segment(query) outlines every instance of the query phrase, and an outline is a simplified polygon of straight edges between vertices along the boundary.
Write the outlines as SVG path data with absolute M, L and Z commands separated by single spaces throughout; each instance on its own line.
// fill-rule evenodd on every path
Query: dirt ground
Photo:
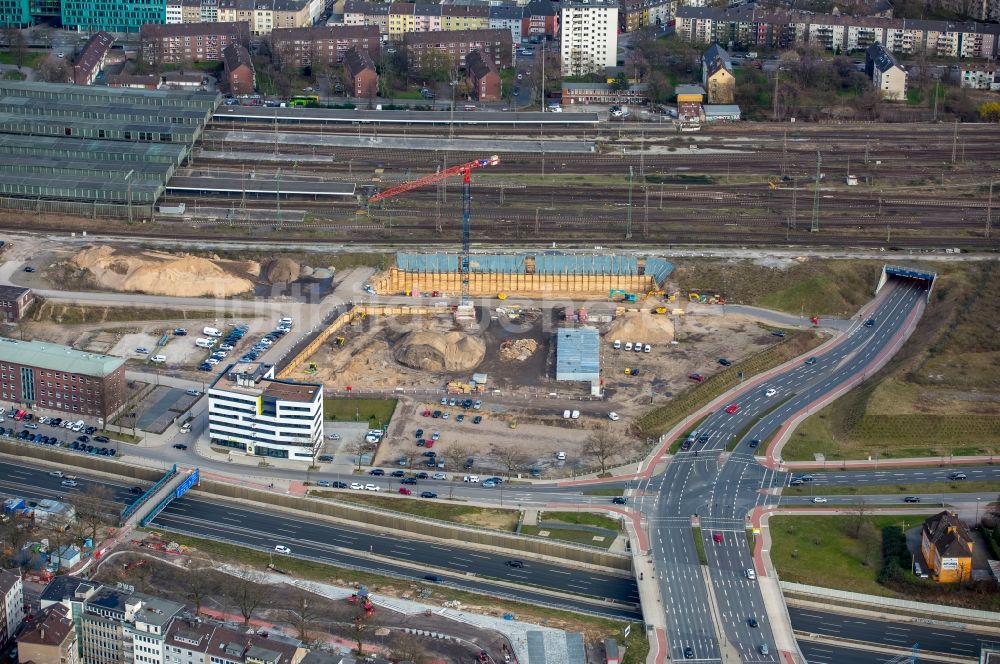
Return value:
M 480 364 L 461 373 L 428 372 L 404 366 L 397 361 L 397 346 L 415 326 L 449 329 L 450 317 L 445 315 L 433 320 L 369 318 L 342 331 L 346 344 L 340 349 L 332 338 L 313 357 L 319 372 L 314 376 L 302 373 L 299 379 L 322 380 L 331 396 L 343 392 L 347 385 L 354 391 L 396 389 L 400 401 L 386 440 L 380 446 L 373 464 L 393 468 L 404 458 L 409 469 L 433 471 L 441 468 L 426 466 L 423 448 L 416 447 L 415 430 L 424 429 L 426 439 L 436 430 L 442 435 L 433 448 L 448 473 L 465 474 L 462 464 L 467 455 L 475 458 L 474 472 L 506 472 L 506 463 L 489 451 L 496 446 L 515 450 L 521 454 L 518 465 L 522 473 L 533 467 L 544 474 L 565 476 L 591 469 L 593 464 L 582 458 L 581 448 L 594 429 L 605 425 L 620 432 L 627 441 L 629 420 L 689 385 L 688 373 L 709 375 L 723 368 L 717 363 L 722 356 L 736 361 L 780 340 L 755 322 L 711 308 L 696 315 L 674 317 L 654 314 L 629 314 L 610 323 L 597 324 L 602 335 L 601 362 L 607 400 L 580 400 L 589 396 L 590 384 L 558 382 L 552 378 L 555 355 L 552 339 L 558 325 L 555 313 L 529 312 L 512 321 L 500 315 L 480 332 L 487 350 Z M 466 411 L 463 423 L 456 420 L 463 408 L 442 406 L 437 397 L 449 381 L 468 382 L 473 372 L 488 373 L 489 381 L 481 411 Z M 523 361 L 503 358 L 499 349 L 505 340 L 533 339 L 538 349 Z M 614 339 L 650 344 L 650 353 L 613 350 Z M 612 463 L 630 461 L 639 441 L 633 440 Z M 421 414 L 437 410 L 450 411 L 450 419 L 435 419 Z M 563 420 L 565 408 L 582 412 L 579 420 Z M 622 420 L 610 422 L 608 412 L 617 411 Z M 558 451 L 567 452 L 567 461 L 556 461 Z M 625 368 L 639 369 L 639 376 L 624 374 Z M 479 425 L 471 423 L 475 414 L 484 417 Z

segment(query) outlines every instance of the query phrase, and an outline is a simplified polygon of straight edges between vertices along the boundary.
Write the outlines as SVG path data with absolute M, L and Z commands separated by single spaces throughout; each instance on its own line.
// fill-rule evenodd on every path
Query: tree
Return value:
M 452 80 L 452 71 L 454 68 L 454 64 L 450 55 L 446 51 L 431 48 L 424 51 L 421 57 L 416 59 L 419 64 L 419 71 L 422 79 L 443 82 Z
M 398 633 L 393 640 L 391 655 L 393 661 L 408 661 L 417 664 L 425 664 L 429 661 L 426 652 L 426 648 L 415 635 L 403 633 Z
M 315 628 L 319 617 L 316 600 L 310 602 L 310 594 L 299 588 L 297 594 L 292 598 L 293 605 L 285 611 L 288 621 L 296 628 L 299 640 L 305 643 L 309 643 L 308 633 Z
M 14 63 L 19 69 L 23 66 L 27 51 L 27 42 L 22 31 L 12 26 L 5 28 L 5 35 L 8 48 L 14 59 Z
M 615 92 L 621 92 L 627 90 L 629 87 L 629 81 L 625 72 L 619 72 L 616 76 L 614 80 L 610 85 L 610 91 Z
M 530 457 L 520 449 L 513 445 L 506 445 L 495 443 L 490 446 L 490 453 L 506 470 L 506 476 L 509 478 L 513 473 L 515 469 L 525 466 L 530 462 Z
M 593 431 L 584 442 L 581 450 L 583 454 L 596 460 L 601 465 L 601 475 L 607 473 L 607 461 L 617 454 L 623 451 L 623 445 L 628 446 L 627 442 L 623 441 L 619 436 L 611 431 L 609 427 L 605 425 Z
M 859 499 L 851 513 L 851 525 L 852 537 L 856 539 L 860 537 L 863 528 L 868 521 L 869 506 L 863 497 Z
M 208 597 L 219 590 L 219 588 L 214 575 L 207 573 L 207 570 L 192 570 L 184 576 L 184 583 L 187 598 L 191 600 L 195 606 L 195 615 L 197 616 L 200 612 L 203 601 Z
M 88 538 L 97 543 L 99 531 L 105 526 L 109 526 L 117 523 L 120 504 L 115 501 L 109 487 L 89 483 L 84 490 L 72 495 L 65 501 L 75 509 L 75 521 L 71 527 L 75 534 L 82 539 Z
M 647 94 L 652 103 L 664 103 L 668 101 L 672 95 L 673 87 L 665 75 L 658 71 L 652 71 L 646 76 Z
M 1000 122 L 1000 102 L 992 101 L 981 103 L 978 109 L 979 116 L 982 121 L 989 122 Z
M 43 82 L 58 83 L 65 83 L 70 82 L 71 70 L 68 63 L 64 60 L 54 60 L 51 58 L 44 59 L 36 70 L 36 79 Z
M 263 602 L 265 594 L 264 578 L 259 573 L 251 572 L 234 579 L 227 585 L 227 593 L 244 618 L 244 624 L 248 625 L 258 606 Z

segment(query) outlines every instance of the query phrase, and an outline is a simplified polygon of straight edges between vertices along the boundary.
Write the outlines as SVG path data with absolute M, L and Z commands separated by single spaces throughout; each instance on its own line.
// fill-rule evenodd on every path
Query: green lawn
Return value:
M 624 495 L 624 489 L 620 488 L 603 488 L 599 489 L 589 489 L 582 491 L 582 495 L 595 496 L 604 496 L 615 497 Z
M 708 564 L 704 541 L 702 537 L 702 531 L 700 527 L 692 527 L 692 533 L 700 565 L 706 565 Z
M 372 427 L 387 426 L 395 410 L 397 403 L 396 399 L 330 398 L 326 398 L 324 402 L 325 420 L 359 422 L 367 420 Z
M 966 481 L 858 486 L 826 486 L 828 485 L 785 487 L 782 491 L 782 495 L 858 495 L 915 494 L 955 493 L 1000 492 L 1000 487 L 996 481 L 982 480 L 978 481 Z
M 36 68 L 41 61 L 48 55 L 48 51 L 28 50 L 23 57 L 22 67 Z M 13 65 L 17 64 L 15 54 L 8 50 L 0 51 L 0 64 Z
M 610 547 L 616 538 L 608 536 L 600 541 L 593 539 L 601 536 L 589 532 L 574 530 L 556 529 L 547 527 L 541 528 L 534 526 L 522 526 L 521 532 L 525 535 L 529 535 L 538 536 L 541 531 L 548 533 L 545 537 L 548 539 L 572 542 L 606 549 Z
M 342 502 L 357 503 L 427 518 L 482 527 L 490 527 L 498 530 L 513 531 L 516 527 L 519 511 L 514 509 L 485 508 L 460 504 L 453 504 L 408 498 L 373 495 L 365 493 L 331 491 L 312 489 L 310 494 L 317 497 L 330 497 Z M 446 489 L 437 486 L 439 495 L 446 498 Z
M 592 526 L 607 529 L 617 533 L 621 528 L 620 521 L 606 516 L 589 512 L 551 512 L 545 511 L 542 516 L 545 521 L 553 520 L 571 524 Z
M 911 527 L 921 522 L 920 516 L 872 516 L 865 519 L 874 527 L 866 527 L 858 539 L 851 537 L 855 516 L 851 515 L 835 516 L 779 516 L 768 519 L 772 543 L 770 553 L 773 562 L 782 580 L 805 584 L 884 596 L 895 596 L 893 592 L 875 582 L 881 566 L 881 528 L 892 525 L 905 525 Z

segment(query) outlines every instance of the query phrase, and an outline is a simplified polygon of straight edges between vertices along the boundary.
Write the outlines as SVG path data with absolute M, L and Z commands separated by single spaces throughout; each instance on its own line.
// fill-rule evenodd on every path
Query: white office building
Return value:
M 25 617 L 24 608 L 24 596 L 22 580 L 19 570 L 8 571 L 0 568 L 0 644 L 5 644 L 16 635 Z
M 560 24 L 561 44 L 561 67 L 563 76 L 580 76 L 595 72 L 603 72 L 606 67 L 615 67 L 617 59 L 618 3 L 607 0 L 573 0 L 561 4 Z
M 307 461 L 313 458 L 322 444 L 323 426 L 323 385 L 275 379 L 273 365 L 251 362 L 242 362 L 234 365 L 220 375 L 209 391 L 209 433 L 212 443 L 241 451 L 250 456 L 263 456 Z

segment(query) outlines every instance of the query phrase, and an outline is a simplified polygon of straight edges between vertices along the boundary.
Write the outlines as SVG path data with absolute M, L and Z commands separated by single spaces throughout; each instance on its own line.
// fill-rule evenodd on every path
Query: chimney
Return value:
M 45 627 L 43 623 L 40 628 L 40 638 L 43 642 L 45 639 Z

